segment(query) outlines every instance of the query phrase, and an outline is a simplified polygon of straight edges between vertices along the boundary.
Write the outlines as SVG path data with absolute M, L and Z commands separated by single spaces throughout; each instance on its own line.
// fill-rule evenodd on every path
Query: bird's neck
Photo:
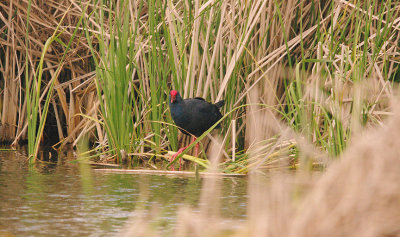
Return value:
M 172 116 L 177 116 L 186 117 L 186 106 L 185 102 L 181 99 L 179 100 L 177 99 L 174 103 L 170 103 L 171 113 L 174 115 Z

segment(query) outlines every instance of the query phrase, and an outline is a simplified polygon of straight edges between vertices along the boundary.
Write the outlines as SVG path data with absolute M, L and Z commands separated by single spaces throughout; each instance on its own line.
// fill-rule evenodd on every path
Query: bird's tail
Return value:
M 221 108 L 225 103 L 224 100 L 222 100 L 214 104 L 217 106 L 217 108 Z

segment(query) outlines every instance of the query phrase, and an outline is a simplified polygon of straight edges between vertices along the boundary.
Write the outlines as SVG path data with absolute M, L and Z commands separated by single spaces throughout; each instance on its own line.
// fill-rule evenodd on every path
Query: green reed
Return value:
M 28 146 L 29 162 L 35 162 L 39 149 L 43 134 L 44 127 L 46 122 L 50 101 L 53 94 L 54 84 L 58 76 L 64 65 L 64 61 L 67 54 L 82 22 L 83 13 L 81 16 L 73 33 L 70 38 L 69 42 L 66 45 L 59 37 L 64 31 L 59 32 L 59 29 L 68 11 L 66 11 L 58 24 L 51 37 L 48 38 L 44 45 L 38 66 L 35 73 L 32 75 L 33 80 L 29 80 L 29 74 L 28 59 L 26 59 L 25 73 L 26 93 L 28 126 Z M 49 48 L 55 41 L 64 47 L 64 52 L 59 62 L 55 72 L 52 76 L 48 85 L 43 91 L 42 88 L 43 66 L 46 54 L 48 52 Z M 29 23 L 29 12 L 28 14 L 26 36 L 26 42 L 28 45 Z M 28 12 L 30 11 L 31 1 L 29 1 L 28 8 Z M 42 105 L 43 101 L 45 94 L 44 105 Z M 28 56 L 28 46 L 26 53 Z

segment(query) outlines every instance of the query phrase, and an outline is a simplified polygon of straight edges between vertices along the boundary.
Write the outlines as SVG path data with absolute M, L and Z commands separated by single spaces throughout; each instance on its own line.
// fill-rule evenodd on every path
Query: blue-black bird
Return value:
M 219 120 L 223 117 L 222 116 L 219 110 L 224 104 L 224 99 L 214 104 L 210 103 L 206 101 L 202 98 L 198 97 L 187 99 L 183 99 L 177 90 L 171 90 L 169 98 L 170 99 L 169 104 L 171 115 L 175 123 L 184 134 L 192 136 L 192 144 L 196 138 L 200 136 Z M 177 153 L 171 158 L 171 161 L 184 150 L 188 147 L 180 148 Z M 195 154 L 197 157 L 198 149 L 198 142 L 195 149 Z M 221 127 L 219 123 L 216 127 L 217 128 Z

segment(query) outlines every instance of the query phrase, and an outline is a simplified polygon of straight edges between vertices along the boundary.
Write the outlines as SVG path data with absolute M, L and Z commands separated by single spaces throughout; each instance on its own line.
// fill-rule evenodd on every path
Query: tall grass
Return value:
M 223 114 L 228 114 L 222 122 L 223 160 L 221 168 L 227 172 L 247 172 L 251 163 L 251 151 L 260 151 L 266 162 L 259 166 L 273 167 L 274 158 L 289 153 L 288 166 L 295 166 L 303 155 L 293 137 L 303 136 L 315 150 L 328 153 L 332 159 L 343 153 L 355 133 L 369 127 L 379 126 L 389 110 L 388 98 L 392 96 L 394 86 L 399 80 L 399 65 L 397 55 L 399 44 L 399 9 L 395 1 L 363 1 L 214 1 L 138 1 L 128 0 L 116 2 L 102 1 L 76 3 L 65 1 L 44 3 L 43 9 L 54 14 L 56 21 L 49 20 L 49 24 L 40 23 L 37 3 L 33 5 L 31 26 L 53 33 L 61 21 L 59 11 L 66 14 L 67 24 L 61 24 L 59 38 L 65 41 L 76 30 L 79 37 L 75 38 L 67 55 L 64 70 L 71 74 L 55 85 L 55 99 L 52 103 L 59 118 L 58 128 L 61 145 L 69 143 L 76 145 L 78 140 L 87 136 L 95 147 L 110 155 L 110 160 L 127 156 L 136 160 L 166 158 L 187 141 L 179 139 L 179 134 L 170 117 L 167 100 L 169 90 L 178 89 L 185 98 L 200 96 L 212 102 L 224 99 Z M 259 140 L 251 136 L 250 128 L 262 122 L 247 117 L 261 110 L 274 120 L 276 126 L 265 126 L 263 139 Z M 60 49 L 65 49 L 56 42 L 54 50 L 46 53 L 44 60 L 50 63 L 43 71 L 52 71 L 55 59 L 61 59 Z M 14 11 L 23 14 L 25 5 L 14 5 L 10 2 L 6 7 L 5 16 Z M 27 124 L 27 118 L 20 118 L 15 141 L 25 138 L 22 124 Z M 29 34 L 29 44 L 43 52 L 43 47 Z M 18 19 L 8 18 L 6 28 L 12 30 L 11 23 L 18 23 Z M 83 14 L 85 20 L 83 28 L 77 25 L 79 17 Z M 26 112 L 23 103 L 19 103 L 17 111 Z M 289 137 L 281 132 L 287 129 L 293 132 Z M 203 147 L 208 151 L 206 138 L 201 140 Z M 249 95 L 257 88 L 258 96 L 253 98 Z M 316 160 L 311 159 L 303 164 L 318 164 Z M 9 38 L 1 36 L 2 42 L 10 42 Z M 35 55 L 36 50 L 29 50 L 26 54 Z M 262 106 L 245 106 L 255 103 Z M 51 78 L 46 78 L 46 82 L 52 82 Z M 234 155 L 236 162 L 230 162 Z M 32 66 L 38 65 L 33 59 Z M 71 5 L 70 11 L 65 7 Z
M 106 12 L 103 7 L 105 3 L 99 0 L 97 9 L 91 14 L 95 15 L 96 22 L 100 22 L 100 34 L 94 34 L 88 31 L 90 22 L 86 19 L 86 34 L 96 66 L 96 87 L 105 129 L 107 135 L 109 148 L 117 155 L 120 161 L 123 155 L 132 150 L 130 145 L 136 136 L 133 129 L 134 125 L 133 110 L 133 94 L 135 89 L 132 83 L 132 77 L 134 69 L 134 64 L 128 60 L 133 57 L 137 50 L 134 45 L 136 39 L 130 22 L 129 7 L 126 2 L 121 1 L 117 6 L 110 2 L 110 9 L 115 9 L 115 12 Z M 116 14 L 113 19 L 107 26 L 104 19 L 106 14 Z M 99 53 L 96 52 L 93 44 L 92 39 L 96 39 L 98 45 Z M 108 28 L 112 33 L 111 37 L 107 37 L 105 32 Z

